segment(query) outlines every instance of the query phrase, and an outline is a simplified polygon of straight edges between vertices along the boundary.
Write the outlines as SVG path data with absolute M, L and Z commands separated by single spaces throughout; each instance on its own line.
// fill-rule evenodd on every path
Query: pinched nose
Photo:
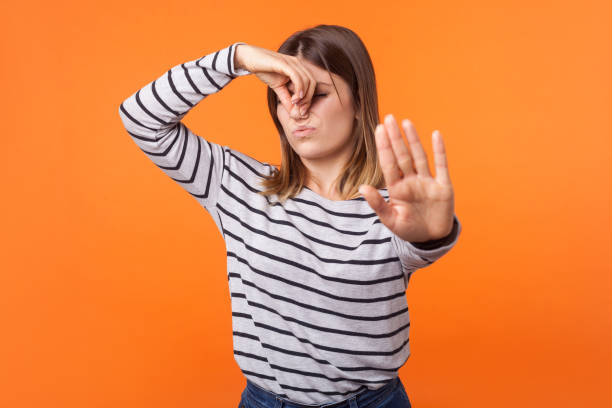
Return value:
M 305 106 L 299 106 L 296 104 L 297 105 L 293 105 L 292 110 L 291 108 L 290 116 L 295 119 L 302 119 L 307 118 L 309 114 L 309 110 L 307 110 Z

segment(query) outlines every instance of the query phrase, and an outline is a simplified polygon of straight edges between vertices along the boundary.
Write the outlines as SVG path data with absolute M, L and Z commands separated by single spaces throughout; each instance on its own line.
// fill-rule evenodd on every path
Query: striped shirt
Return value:
M 366 389 L 377 389 L 396 377 L 409 356 L 409 317 L 406 294 L 409 278 L 416 269 L 426 267 L 450 250 L 456 243 L 461 227 L 455 214 L 453 230 L 449 236 L 433 242 L 414 244 L 402 240 L 385 227 L 363 197 L 339 201 L 330 200 L 306 187 L 295 197 L 281 204 L 277 195 L 266 197 L 259 194 L 262 176 L 271 174 L 275 167 L 229 147 L 213 143 L 195 134 L 180 120 L 202 99 L 221 90 L 233 79 L 251 73 L 233 66 L 237 42 L 222 49 L 173 67 L 122 102 L 118 113 L 130 137 L 153 163 L 198 201 L 212 217 L 226 244 L 228 285 L 231 298 L 234 358 L 245 377 L 257 385 L 286 399 L 303 404 L 319 404 L 343 401 Z M 387 189 L 378 189 L 381 194 L 388 200 Z

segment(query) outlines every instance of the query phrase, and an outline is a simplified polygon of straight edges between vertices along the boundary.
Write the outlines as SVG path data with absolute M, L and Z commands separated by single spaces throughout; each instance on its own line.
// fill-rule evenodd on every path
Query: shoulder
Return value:
M 224 156 L 225 161 L 230 169 L 243 175 L 246 172 L 262 177 L 265 175 L 269 175 L 275 168 L 274 166 L 266 162 L 261 161 L 243 152 L 228 146 L 223 146 Z

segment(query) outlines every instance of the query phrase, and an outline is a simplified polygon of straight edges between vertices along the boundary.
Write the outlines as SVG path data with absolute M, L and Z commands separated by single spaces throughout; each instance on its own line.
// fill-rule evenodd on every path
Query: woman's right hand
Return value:
M 234 66 L 241 69 L 245 69 L 253 73 L 263 82 L 273 90 L 287 111 L 294 118 L 301 118 L 308 109 L 316 87 L 316 81 L 307 67 L 300 62 L 297 57 L 283 54 L 249 44 L 238 44 L 234 54 Z M 290 81 L 296 93 L 292 96 L 287 86 Z

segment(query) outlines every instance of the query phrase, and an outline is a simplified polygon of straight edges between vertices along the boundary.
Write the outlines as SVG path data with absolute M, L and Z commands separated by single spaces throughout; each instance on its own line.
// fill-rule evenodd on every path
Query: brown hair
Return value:
M 277 52 L 288 55 L 301 57 L 321 68 L 330 71 L 344 79 L 351 89 L 355 111 L 358 117 L 354 121 L 352 141 L 355 147 L 351 156 L 335 182 L 341 197 L 346 200 L 358 194 L 358 187 L 362 184 L 367 184 L 379 189 L 385 186 L 382 170 L 379 164 L 374 134 L 375 127 L 379 123 L 378 102 L 374 70 L 368 51 L 359 37 L 350 29 L 336 25 L 318 25 L 311 28 L 296 32 L 283 42 Z M 261 184 L 265 189 L 259 193 L 265 196 L 276 194 L 281 202 L 298 194 L 302 190 L 307 174 L 307 170 L 289 143 L 277 115 L 277 94 L 268 86 L 267 93 L 268 107 L 273 120 L 279 132 L 281 147 L 281 164 L 280 169 L 273 168 L 270 175 L 264 175 Z M 338 91 L 330 75 L 334 88 Z

